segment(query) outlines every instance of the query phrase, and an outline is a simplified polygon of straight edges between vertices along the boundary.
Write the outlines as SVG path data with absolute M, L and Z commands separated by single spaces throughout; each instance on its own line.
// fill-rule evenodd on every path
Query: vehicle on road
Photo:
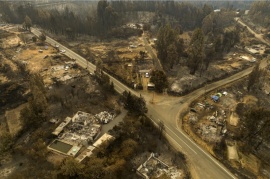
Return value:
M 64 50 L 60 50 L 60 53 L 65 53 L 67 51 L 63 49 Z

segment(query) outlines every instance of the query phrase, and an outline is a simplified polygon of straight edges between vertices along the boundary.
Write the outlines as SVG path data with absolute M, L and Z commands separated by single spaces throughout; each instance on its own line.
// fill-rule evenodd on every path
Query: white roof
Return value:
M 114 137 L 106 133 L 102 135 L 93 145 L 95 147 L 97 147 L 103 143 L 103 142 L 108 140 L 114 138 Z
M 72 120 L 70 119 L 72 118 L 68 117 L 51 133 L 58 136 L 62 131 L 67 124 Z

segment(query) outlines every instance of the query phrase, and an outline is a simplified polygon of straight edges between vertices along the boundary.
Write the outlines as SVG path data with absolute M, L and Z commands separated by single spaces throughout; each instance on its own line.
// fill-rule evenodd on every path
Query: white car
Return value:
M 60 50 L 60 53 L 65 53 L 67 51 L 65 50 Z

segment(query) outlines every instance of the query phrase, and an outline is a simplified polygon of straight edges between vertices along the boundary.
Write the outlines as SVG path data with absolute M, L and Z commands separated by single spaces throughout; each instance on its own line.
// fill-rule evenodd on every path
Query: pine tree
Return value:
M 260 69 L 260 68 L 258 63 L 253 69 L 251 73 L 249 75 L 248 79 L 248 83 L 247 88 L 249 92 L 252 88 L 252 87 L 257 86 L 258 88 L 258 83 L 260 82 L 259 78 L 261 77 L 264 71 Z
M 30 16 L 26 16 L 24 20 L 25 29 L 31 31 L 32 24 L 32 20 L 28 17 Z
M 205 56 L 204 41 L 204 37 L 203 33 L 201 29 L 196 29 L 193 33 L 188 49 L 188 58 L 189 56 L 188 62 L 188 66 L 190 69 L 190 74 L 194 75 L 198 69 L 202 69 L 204 62 Z
M 168 87 L 168 82 L 166 74 L 163 71 L 155 70 L 153 72 L 152 70 L 150 81 L 151 82 L 155 84 L 155 90 L 160 93 L 165 89 Z

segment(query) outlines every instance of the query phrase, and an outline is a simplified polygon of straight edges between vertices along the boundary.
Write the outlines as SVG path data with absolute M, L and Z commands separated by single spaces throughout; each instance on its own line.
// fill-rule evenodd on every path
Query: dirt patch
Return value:
M 238 113 L 232 112 L 229 119 L 229 124 L 233 126 L 237 126 L 239 122 L 239 116 L 236 114 Z
M 47 161 L 51 163 L 55 166 L 56 166 L 56 167 L 61 165 L 62 161 L 67 157 L 63 155 L 56 153 L 58 154 L 52 153 L 51 152 L 47 158 Z
M 184 122 L 183 124 L 183 128 L 186 133 L 190 136 L 191 136 L 193 140 L 205 149 L 210 153 L 213 155 L 214 155 L 213 149 L 213 145 L 209 145 L 204 141 L 197 135 L 195 134 L 197 133 L 194 133 L 192 128 Z M 185 121 L 189 121 L 188 116 L 186 116 L 182 119 Z
M 255 156 L 251 154 L 247 155 L 245 155 L 241 153 L 240 154 L 241 160 L 240 160 L 242 167 L 247 169 L 247 170 L 251 171 L 256 174 L 260 173 L 259 172 L 260 167 L 261 163 L 259 159 Z
M 42 69 L 47 68 L 50 66 L 50 61 L 47 59 L 45 59 L 45 55 L 46 56 L 52 55 L 55 51 L 56 52 L 54 48 L 49 46 L 47 50 L 43 50 L 41 49 L 44 49 L 44 47 L 39 47 L 34 44 L 30 44 L 28 48 L 25 50 L 23 50 L 17 58 L 18 60 L 27 64 L 27 69 L 32 73 L 37 73 L 41 71 Z M 42 50 L 42 51 L 42 53 L 40 52 L 38 51 L 40 50 Z
M 3 28 L 5 27 L 1 27 L 0 30 L 0 38 L 1 36 L 0 43 L 1 41 L 0 46 L 0 47 L 4 49 L 4 48 L 8 48 L 16 46 L 18 46 L 18 45 L 20 42 L 20 38 L 15 35 L 17 34 L 9 32 L 8 31 Z
M 0 74 L 0 83 L 4 83 L 8 82 L 8 78 L 2 74 Z
M 239 157 L 237 149 L 237 144 L 235 143 L 233 144 L 227 144 L 227 148 L 228 154 L 227 153 L 228 157 L 228 160 L 234 160 L 239 161 Z
M 7 110 L 5 113 L 6 120 L 8 125 L 9 131 L 12 136 L 15 136 L 21 129 L 22 128 L 20 118 L 20 112 L 26 105 L 27 104 L 24 104 L 20 105 L 20 106 L 16 108 L 11 110 Z
M 254 105 L 255 106 L 257 104 L 258 100 L 255 96 L 249 95 L 247 95 L 243 97 L 243 102 L 250 105 Z

